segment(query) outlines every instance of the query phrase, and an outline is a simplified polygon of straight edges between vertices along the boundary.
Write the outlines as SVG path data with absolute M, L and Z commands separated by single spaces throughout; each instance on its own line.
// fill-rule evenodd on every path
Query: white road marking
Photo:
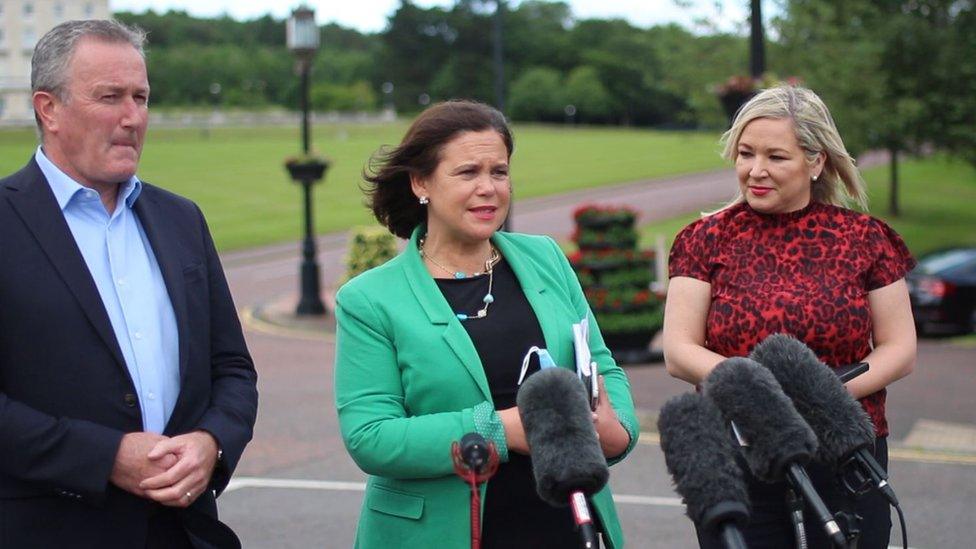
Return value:
M 303 479 L 282 479 L 251 477 L 238 477 L 231 480 L 224 493 L 232 492 L 247 488 L 268 488 L 360 492 L 365 491 L 366 484 L 361 482 L 328 481 Z M 683 507 L 683 504 L 679 498 L 619 494 L 614 496 L 614 501 L 619 504 L 628 504 L 650 506 Z
M 326 481 L 300 479 L 281 479 L 246 477 L 239 477 L 231 480 L 224 492 L 230 492 L 245 488 L 273 488 L 319 490 L 347 491 L 364 492 L 366 483 L 358 482 Z

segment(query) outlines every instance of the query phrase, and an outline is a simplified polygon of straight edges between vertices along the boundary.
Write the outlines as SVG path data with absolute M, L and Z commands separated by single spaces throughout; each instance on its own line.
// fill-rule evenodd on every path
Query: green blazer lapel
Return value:
M 421 224 L 414 232 L 403 254 L 403 267 L 406 278 L 411 289 L 431 324 L 444 326 L 442 337 L 455 354 L 458 361 L 474 379 L 488 402 L 492 401 L 491 395 L 483 365 L 470 337 L 457 318 L 426 268 L 418 251 L 418 237 L 426 231 L 426 227 Z
M 537 270 L 549 266 L 555 269 L 560 268 L 543 257 L 539 257 L 536 251 L 518 246 L 507 234 L 496 232 L 491 239 L 511 266 L 536 316 L 544 335 L 547 350 L 557 365 L 564 367 L 575 367 L 574 357 L 569 352 L 572 346 L 565 343 L 571 340 L 571 322 L 567 322 L 565 316 L 560 314 L 561 305 L 553 300 L 553 289 L 549 289 Z M 578 318 L 572 322 L 579 322 Z

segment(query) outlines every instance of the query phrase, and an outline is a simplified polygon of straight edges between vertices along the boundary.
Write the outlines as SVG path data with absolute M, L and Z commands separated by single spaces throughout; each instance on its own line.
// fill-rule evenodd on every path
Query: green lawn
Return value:
M 902 236 L 913 253 L 918 256 L 935 249 L 956 245 L 976 245 L 976 168 L 963 162 L 939 156 L 929 158 L 908 160 L 900 164 L 901 185 L 899 194 L 902 214 L 894 219 L 887 214 L 889 187 L 887 165 L 865 170 L 868 187 L 870 213 L 885 220 Z M 641 226 L 641 246 L 651 246 L 656 234 L 666 234 L 668 249 L 677 232 L 698 217 L 697 211 Z M 736 183 L 730 180 L 730 187 Z
M 195 200 L 205 212 L 219 248 L 225 250 L 300 238 L 300 188 L 290 183 L 282 164 L 284 158 L 299 151 L 297 128 L 217 128 L 206 138 L 199 129 L 150 129 L 139 172 L 140 177 Z M 719 168 L 724 164 L 718 155 L 717 134 L 702 132 L 666 132 L 630 129 L 574 128 L 530 125 L 515 127 L 516 147 L 512 170 L 516 199 L 622 182 Z M 318 125 L 313 136 L 314 147 L 334 161 L 324 183 L 315 189 L 316 230 L 324 233 L 373 221 L 362 203 L 361 172 L 368 158 L 380 145 L 397 143 L 406 129 L 405 123 L 378 125 Z M 0 174 L 9 174 L 22 166 L 36 146 L 33 130 L 0 130 Z

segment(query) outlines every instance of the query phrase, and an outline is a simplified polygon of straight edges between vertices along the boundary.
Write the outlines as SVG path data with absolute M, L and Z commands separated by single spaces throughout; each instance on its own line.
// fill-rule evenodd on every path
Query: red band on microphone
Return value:
M 575 521 L 578 526 L 585 524 L 591 524 L 592 520 L 584 494 L 581 492 L 574 492 L 571 497 L 570 501 Z

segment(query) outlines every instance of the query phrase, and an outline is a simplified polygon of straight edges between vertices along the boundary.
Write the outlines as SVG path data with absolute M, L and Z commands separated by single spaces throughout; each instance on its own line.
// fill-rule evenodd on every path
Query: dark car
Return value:
M 915 268 L 908 274 L 907 279 L 914 318 L 919 334 L 959 334 L 972 332 L 976 326 L 976 248 L 952 248 L 931 253 L 922 257 Z

